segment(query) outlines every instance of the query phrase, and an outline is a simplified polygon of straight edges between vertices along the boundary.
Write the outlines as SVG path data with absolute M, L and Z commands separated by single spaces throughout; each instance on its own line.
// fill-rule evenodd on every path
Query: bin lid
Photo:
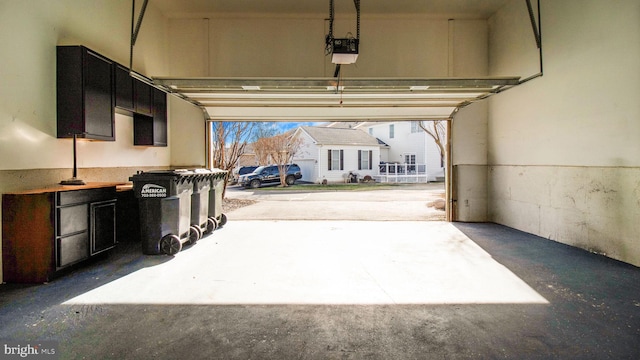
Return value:
M 216 168 L 214 168 L 210 170 L 214 176 L 212 177 L 215 179 L 219 179 L 224 177 L 228 172 L 228 171 Z
M 199 175 L 203 175 L 205 180 L 206 179 L 216 179 L 224 177 L 228 172 L 228 171 L 216 168 L 209 169 L 203 168 L 197 168 L 195 169 L 189 169 L 189 171 L 193 172 L 196 176 Z
M 174 169 L 170 170 L 155 170 L 140 172 L 136 174 L 129 178 L 129 180 L 134 181 L 142 181 L 154 179 L 168 179 L 166 178 L 174 179 L 193 176 L 194 174 L 193 172 L 185 169 Z

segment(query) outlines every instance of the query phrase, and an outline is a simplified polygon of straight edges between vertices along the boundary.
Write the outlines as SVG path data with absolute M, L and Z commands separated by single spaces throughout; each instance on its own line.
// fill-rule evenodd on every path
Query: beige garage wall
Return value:
M 487 101 L 481 101 L 461 109 L 455 116 L 451 124 L 453 179 L 454 179 L 453 206 L 456 221 L 473 222 L 480 222 L 487 221 L 487 133 Z M 457 21 L 449 22 L 449 29 L 450 35 L 454 40 L 449 52 L 450 60 L 449 76 L 460 77 L 487 76 L 488 72 L 488 25 L 486 21 Z M 515 73 L 510 76 L 519 75 Z
M 111 0 L 58 0 L 54 1 L 34 0 L 0 0 L 0 78 L 2 82 L 0 89 L 0 193 L 45 187 L 71 177 L 73 163 L 71 139 L 56 139 L 56 45 L 84 45 L 120 63 L 128 65 L 131 24 L 131 2 Z M 175 116 L 192 125 L 176 129 L 169 128 L 169 148 L 133 147 L 133 121 L 131 117 L 117 114 L 115 120 L 116 142 L 78 142 L 78 176 L 85 181 L 126 181 L 135 171 L 170 166 L 173 144 L 172 138 L 186 128 L 192 135 L 194 131 L 193 121 L 202 124 L 196 138 L 204 138 L 204 125 L 202 116 L 196 117 L 192 110 L 170 113 L 169 124 Z M 133 69 L 148 76 L 166 75 L 168 71 L 167 21 L 150 1 L 135 49 Z M 197 151 L 204 155 L 204 142 L 189 142 L 192 147 L 201 146 Z M 172 100 L 169 106 L 176 110 Z
M 56 138 L 56 45 L 84 45 L 124 65 L 129 65 L 129 48 L 131 24 L 131 1 L 109 1 L 58 0 L 54 1 L 3 1 L 0 13 L 0 43 L 5 51 L 0 52 L 0 78 L 4 79 L 0 91 L 0 170 L 67 169 L 72 168 L 72 140 Z M 169 147 L 133 147 L 132 117 L 117 114 L 115 119 L 116 142 L 80 142 L 78 146 L 78 166 L 85 169 L 121 167 L 162 167 L 172 165 L 172 136 L 182 139 L 184 130 L 199 140 L 195 142 L 187 140 L 192 148 L 199 147 L 199 159 L 192 163 L 204 163 L 204 124 L 202 113 L 195 107 L 173 98 L 170 102 L 169 124 L 176 117 L 182 126 L 169 128 Z M 147 9 L 134 52 L 133 69 L 148 76 L 168 75 L 168 55 L 167 19 L 151 4 Z M 102 180 L 88 175 L 92 181 Z M 185 158 L 178 154 L 177 159 Z
M 488 220 L 487 155 L 487 100 L 469 106 L 460 110 L 452 122 L 452 154 L 454 187 L 452 204 L 456 221 L 469 222 L 484 222 Z
M 170 72 L 172 76 L 261 77 L 316 77 L 333 76 L 334 66 L 325 54 L 324 38 L 327 31 L 326 14 L 312 14 L 303 16 L 273 15 L 206 15 L 201 18 L 169 18 Z M 385 17 L 363 15 L 361 22 L 361 44 L 357 64 L 342 67 L 342 75 L 353 77 L 440 77 L 448 75 L 451 66 L 456 68 L 457 76 L 477 76 L 486 74 L 486 52 L 487 42 L 486 21 L 465 19 L 456 20 L 458 50 L 464 48 L 472 52 L 471 57 L 456 53 L 456 63 L 450 63 L 449 44 L 449 22 L 446 17 L 430 18 L 407 15 L 396 15 Z M 334 37 L 345 37 L 348 31 L 356 34 L 356 19 L 337 18 L 334 25 Z
M 0 154 L 2 170 L 72 168 L 72 140 L 56 138 L 56 45 L 84 45 L 116 61 L 128 65 L 131 8 L 129 2 L 66 0 L 54 1 L 4 1 L 0 13 L 0 42 L 2 46 L 0 76 L 4 81 L 0 91 Z M 169 149 L 147 149 L 133 148 L 131 140 L 132 136 L 122 130 L 132 130 L 132 118 L 116 117 L 116 141 L 83 143 L 79 147 L 79 167 L 107 167 L 137 165 L 168 165 Z M 135 59 L 134 68 L 143 73 L 163 72 L 166 66 L 161 55 L 165 52 L 163 34 L 153 29 L 163 27 L 165 21 L 160 14 L 149 8 L 149 13 L 141 33 L 139 53 Z
M 544 76 L 491 99 L 488 129 L 488 155 L 489 215 L 491 220 L 551 239 L 577 246 L 640 266 L 640 145 L 640 66 L 640 3 L 634 0 L 610 2 L 595 0 L 576 0 L 542 1 L 542 20 L 544 63 Z M 509 71 L 513 64 L 521 64 L 527 61 L 508 33 L 513 30 L 509 19 L 517 16 L 521 10 L 511 4 L 491 20 L 491 74 L 501 74 Z
M 170 162 L 173 167 L 182 168 L 205 167 L 206 161 L 206 154 L 205 145 L 206 137 L 204 112 L 199 108 L 184 100 L 178 98 L 174 96 L 169 96 L 168 112 L 171 119 L 169 126 L 170 140 L 172 145 Z

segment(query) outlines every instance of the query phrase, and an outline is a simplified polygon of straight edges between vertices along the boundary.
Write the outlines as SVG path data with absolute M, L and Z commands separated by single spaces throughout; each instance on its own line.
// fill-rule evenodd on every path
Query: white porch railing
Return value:
M 389 163 L 379 164 L 379 174 L 373 176 L 376 181 L 384 183 L 428 183 L 428 179 L 427 168 L 426 164 L 409 164 Z

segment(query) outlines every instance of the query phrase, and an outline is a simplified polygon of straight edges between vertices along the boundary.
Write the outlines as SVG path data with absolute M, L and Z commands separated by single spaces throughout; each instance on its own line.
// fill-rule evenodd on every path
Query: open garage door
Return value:
M 201 107 L 210 120 L 223 121 L 345 121 L 442 120 L 450 119 L 457 109 L 483 99 L 519 84 L 520 77 L 472 78 L 441 78 L 419 79 L 389 78 L 217 78 L 176 78 L 160 77 L 153 80 L 154 84 L 165 87 L 169 91 Z

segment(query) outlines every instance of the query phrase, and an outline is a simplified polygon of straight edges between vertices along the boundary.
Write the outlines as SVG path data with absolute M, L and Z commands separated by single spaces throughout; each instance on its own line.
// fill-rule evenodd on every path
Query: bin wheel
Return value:
M 167 255 L 174 255 L 181 251 L 182 248 L 182 244 L 178 236 L 172 234 L 166 236 L 161 239 L 160 243 L 160 247 L 163 253 Z
M 255 179 L 251 181 L 249 185 L 250 185 L 251 188 L 259 188 L 261 184 L 260 180 L 256 179 Z
M 211 217 L 207 219 L 207 226 L 206 231 L 207 233 L 211 233 L 216 230 L 216 229 L 218 226 L 217 220 L 215 218 Z
M 227 222 L 227 218 L 226 214 L 222 213 L 220 219 L 219 223 L 219 227 L 220 227 L 224 226 Z
M 189 236 L 189 243 L 192 244 L 196 243 L 202 236 L 202 229 L 197 225 L 193 225 L 190 227 Z

